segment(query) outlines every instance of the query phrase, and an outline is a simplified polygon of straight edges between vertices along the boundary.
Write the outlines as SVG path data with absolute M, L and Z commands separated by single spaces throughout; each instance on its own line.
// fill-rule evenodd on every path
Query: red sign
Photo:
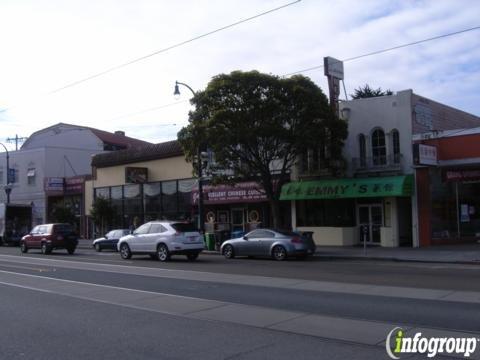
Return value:
M 444 180 L 447 182 L 451 182 L 472 181 L 476 181 L 480 180 L 480 170 L 474 169 L 470 169 L 468 170 L 448 170 L 444 171 Z
M 267 201 L 267 197 L 262 187 L 257 182 L 244 182 L 233 185 L 203 186 L 204 204 L 211 204 L 234 203 L 257 202 Z M 198 190 L 193 190 L 192 193 L 193 203 L 197 205 L 198 199 Z

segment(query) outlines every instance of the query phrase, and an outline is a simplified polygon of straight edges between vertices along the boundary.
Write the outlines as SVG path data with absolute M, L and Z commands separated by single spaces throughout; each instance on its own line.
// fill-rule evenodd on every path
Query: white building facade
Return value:
M 44 223 L 48 221 L 49 202 L 65 196 L 65 186 L 69 178 L 88 178 L 91 174 L 91 159 L 93 155 L 110 150 L 114 150 L 145 145 L 149 143 L 127 137 L 122 132 L 110 133 L 96 129 L 74 125 L 60 123 L 38 131 L 32 134 L 18 151 L 9 151 L 9 162 L 10 172 L 15 174 L 11 184 L 10 203 L 31 204 L 33 209 L 33 225 Z M 0 183 L 5 187 L 7 181 L 6 158 L 6 153 L 0 153 Z M 72 202 L 78 215 L 83 212 L 82 199 Z M 6 202 L 6 192 L 0 191 L 0 202 Z M 81 189 L 74 194 L 83 198 Z
M 415 190 L 415 174 L 412 149 L 413 135 L 428 131 L 475 127 L 480 125 L 480 118 L 414 94 L 410 89 L 388 96 L 367 98 L 341 102 L 339 107 L 341 116 L 348 124 L 348 137 L 345 142 L 343 154 L 346 161 L 344 178 L 329 178 L 327 173 L 321 169 L 322 160 L 311 161 L 310 156 L 303 167 L 298 169 L 292 176 L 293 181 L 282 188 L 281 200 L 290 200 L 292 204 L 292 227 L 301 230 L 314 232 L 314 239 L 317 245 L 348 246 L 364 243 L 388 247 L 407 246 L 419 247 L 417 201 Z M 308 167 L 311 163 L 319 167 L 317 173 Z

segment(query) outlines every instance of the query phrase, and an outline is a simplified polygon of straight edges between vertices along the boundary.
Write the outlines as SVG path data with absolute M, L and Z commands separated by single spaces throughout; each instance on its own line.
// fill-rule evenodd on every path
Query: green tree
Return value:
M 106 231 L 106 228 L 112 221 L 116 213 L 116 211 L 109 200 L 101 197 L 97 197 L 94 201 L 91 208 L 90 213 L 91 216 L 96 225 L 100 227 L 100 230 L 103 235 Z
M 254 71 L 246 72 L 236 71 L 229 74 L 221 74 L 214 77 L 209 83 L 204 91 L 197 92 L 192 100 L 195 110 L 189 113 L 189 124 L 179 132 L 178 138 L 185 152 L 187 160 L 195 163 L 198 147 L 213 150 L 215 162 L 208 169 L 214 183 L 229 181 L 234 182 L 251 179 L 258 181 L 264 188 L 270 204 L 274 228 L 279 226 L 279 198 L 282 185 L 289 180 L 290 173 L 299 155 L 309 148 L 316 148 L 321 144 L 327 144 L 333 157 L 340 159 L 343 142 L 347 135 L 347 124 L 334 115 L 322 90 L 308 78 L 299 75 L 288 78 L 283 78 Z
M 65 223 L 74 224 L 76 219 L 75 220 L 75 215 L 73 211 L 68 207 L 66 207 L 62 205 L 57 205 L 53 208 L 52 213 L 52 217 L 54 222 Z
M 353 99 L 367 98 L 391 95 L 394 93 L 389 89 L 383 91 L 381 88 L 373 89 L 367 84 L 365 86 L 355 89 L 355 93 L 350 95 Z

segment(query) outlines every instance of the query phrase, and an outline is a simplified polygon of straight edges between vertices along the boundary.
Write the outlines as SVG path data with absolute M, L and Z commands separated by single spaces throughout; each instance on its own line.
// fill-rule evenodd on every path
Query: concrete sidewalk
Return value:
M 362 246 L 350 247 L 339 247 L 323 246 L 317 247 L 316 255 L 325 258 L 350 259 L 386 260 L 395 261 L 417 262 L 440 263 L 469 264 L 475 264 L 480 265 L 480 244 L 466 244 L 450 245 L 434 246 L 419 248 L 401 248 L 367 247 L 366 252 Z
M 451 245 L 433 246 L 421 248 L 397 248 L 367 247 L 365 254 L 362 246 L 348 247 L 320 246 L 317 247 L 315 256 L 328 259 L 345 259 L 368 260 L 396 261 L 415 262 L 440 263 L 463 264 L 473 264 L 480 265 L 480 244 L 467 244 Z M 80 239 L 78 249 L 92 249 L 92 240 Z M 209 251 L 205 250 L 204 253 L 213 254 L 220 254 L 216 251 Z

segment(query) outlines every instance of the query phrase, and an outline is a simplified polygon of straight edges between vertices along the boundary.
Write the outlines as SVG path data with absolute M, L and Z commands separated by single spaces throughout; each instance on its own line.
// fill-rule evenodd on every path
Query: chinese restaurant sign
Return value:
M 238 203 L 267 201 L 267 197 L 262 187 L 257 182 L 244 182 L 233 185 L 203 186 L 204 203 L 207 204 Z M 197 205 L 198 199 L 198 190 L 192 191 L 193 203 Z
M 385 177 L 365 178 L 348 178 L 333 180 L 294 182 L 283 185 L 281 193 L 280 200 L 324 199 L 347 198 L 378 197 L 407 196 L 411 196 L 413 189 L 413 178 L 410 174 L 406 176 Z

